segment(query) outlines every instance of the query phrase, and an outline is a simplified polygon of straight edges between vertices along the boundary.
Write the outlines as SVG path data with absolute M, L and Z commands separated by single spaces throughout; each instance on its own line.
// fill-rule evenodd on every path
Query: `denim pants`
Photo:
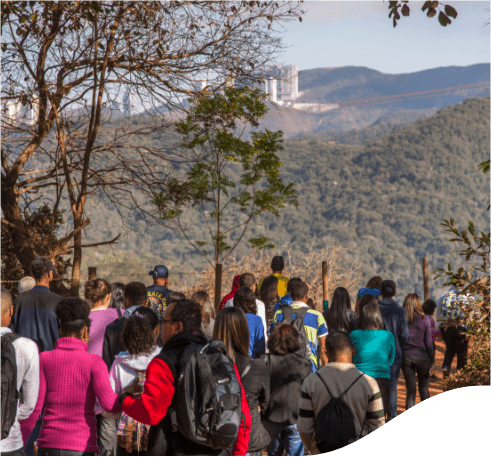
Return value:
M 430 397 L 429 393 L 430 371 L 432 363 L 428 356 L 408 355 L 405 354 L 403 359 L 402 370 L 405 379 L 407 395 L 406 396 L 406 410 L 415 405 L 416 393 L 416 374 L 418 381 L 418 386 L 421 402 Z
M 38 456 L 94 456 L 98 454 L 91 452 L 77 451 L 60 449 L 50 448 L 38 448 Z
M 26 444 L 25 449 L 25 454 L 29 456 L 34 456 L 34 444 L 37 440 L 39 436 L 40 430 L 42 424 L 44 412 L 44 408 L 43 408 L 36 423 Z
M 397 388 L 401 367 L 401 363 L 394 363 L 390 368 L 390 394 L 388 408 L 387 417 L 387 421 L 391 420 L 397 416 Z
M 269 456 L 282 456 L 284 451 L 289 456 L 304 456 L 305 449 L 300 437 L 296 424 L 290 425 L 284 425 L 272 422 L 263 418 L 262 423 L 265 429 L 267 430 L 271 437 L 271 441 L 267 448 L 267 452 Z

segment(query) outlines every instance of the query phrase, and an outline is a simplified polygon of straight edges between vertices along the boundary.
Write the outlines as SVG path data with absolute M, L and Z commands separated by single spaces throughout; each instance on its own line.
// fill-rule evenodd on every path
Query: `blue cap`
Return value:
M 150 275 L 157 278 L 167 278 L 168 276 L 168 268 L 163 265 L 156 265 L 154 268 L 154 270 L 150 271 L 149 274 Z

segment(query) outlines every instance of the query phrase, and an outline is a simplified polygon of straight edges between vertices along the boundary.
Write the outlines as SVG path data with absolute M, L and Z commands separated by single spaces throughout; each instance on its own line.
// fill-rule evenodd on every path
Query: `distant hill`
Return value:
M 444 218 L 453 218 L 461 229 L 472 219 L 478 229 L 489 230 L 489 177 L 477 171 L 477 165 L 490 156 L 490 100 L 481 98 L 467 100 L 453 107 L 442 109 L 432 116 L 409 125 L 380 123 L 361 130 L 326 132 L 315 134 L 308 133 L 286 141 L 280 157 L 284 166 L 282 176 L 286 182 L 295 182 L 300 202 L 300 208 L 286 207 L 280 217 L 260 216 L 245 238 L 266 235 L 278 246 L 275 252 L 285 253 L 292 244 L 297 252 L 305 250 L 313 244 L 314 248 L 333 243 L 348 247 L 351 260 L 358 258 L 361 262 L 365 280 L 374 273 L 397 281 L 399 299 L 403 299 L 404 294 L 414 291 L 422 293 L 421 258 L 429 256 L 430 270 L 461 261 L 458 255 L 449 252 L 454 249 L 440 224 Z M 186 242 L 179 233 L 160 227 L 148 227 L 131 213 L 125 217 L 123 227 L 118 212 L 103 198 L 98 205 L 90 204 L 86 212 L 93 222 L 87 230 L 89 241 L 109 239 L 122 231 L 126 233 L 118 245 L 86 250 L 84 265 L 107 265 L 102 272 L 114 281 L 125 271 L 144 280 L 150 268 L 161 262 L 168 263 L 181 273 L 182 279 L 191 278 L 193 270 L 200 271 L 205 261 Z M 189 219 L 191 239 L 203 239 L 198 221 Z M 238 251 L 244 256 L 251 252 L 243 243 Z

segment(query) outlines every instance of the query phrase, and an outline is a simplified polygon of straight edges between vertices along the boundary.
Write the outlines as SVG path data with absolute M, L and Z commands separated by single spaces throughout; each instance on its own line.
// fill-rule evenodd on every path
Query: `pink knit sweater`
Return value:
M 30 434 L 44 405 L 45 408 L 43 422 L 37 442 L 37 447 L 89 452 L 98 452 L 95 414 L 94 407 L 96 396 L 105 411 L 116 413 L 120 411 L 118 396 L 112 389 L 109 380 L 107 367 L 102 358 L 87 352 L 88 345 L 79 339 L 68 337 L 58 339 L 55 350 L 40 353 L 40 387 L 38 399 L 35 410 L 22 424 L 23 432 Z

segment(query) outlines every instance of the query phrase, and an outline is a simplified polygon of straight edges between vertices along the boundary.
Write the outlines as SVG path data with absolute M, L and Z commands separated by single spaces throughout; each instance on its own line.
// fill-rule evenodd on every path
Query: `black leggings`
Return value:
M 429 393 L 430 371 L 432 362 L 428 356 L 417 356 L 404 354 L 403 361 L 401 369 L 405 379 L 407 395 L 406 396 L 406 410 L 415 405 L 416 393 L 416 374 L 418 379 L 418 388 L 420 396 L 420 400 L 423 401 L 430 397 Z

